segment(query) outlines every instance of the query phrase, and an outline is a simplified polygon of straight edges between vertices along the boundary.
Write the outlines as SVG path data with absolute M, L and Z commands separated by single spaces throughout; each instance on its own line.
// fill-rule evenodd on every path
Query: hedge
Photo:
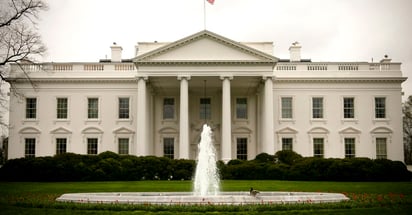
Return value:
M 196 161 L 182 159 L 176 160 L 163 157 L 122 155 L 111 152 L 104 152 L 98 155 L 83 155 L 67 153 L 49 157 L 23 158 L 8 160 L 0 170 L 0 180 L 7 181 L 102 181 L 125 180 L 129 181 L 138 180 L 191 180 L 195 170 Z M 247 161 L 241 160 L 231 160 L 226 164 L 221 161 L 217 163 L 222 179 L 263 180 L 300 180 L 323 181 L 411 181 L 411 174 L 402 162 L 383 159 L 355 158 L 345 159 L 304 157 L 292 151 L 280 151 L 273 155 L 264 153 L 257 155 L 255 159 Z

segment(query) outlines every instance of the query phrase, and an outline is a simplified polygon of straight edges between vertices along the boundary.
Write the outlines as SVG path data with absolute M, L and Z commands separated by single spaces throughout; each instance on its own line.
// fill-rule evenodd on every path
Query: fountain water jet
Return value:
M 203 127 L 199 149 L 198 161 L 196 169 L 193 193 L 185 192 L 118 192 L 96 193 L 72 193 L 64 194 L 55 200 L 65 202 L 83 203 L 136 204 L 175 205 L 173 204 L 198 205 L 202 204 L 207 205 L 213 204 L 224 205 L 264 204 L 304 203 L 316 203 L 337 202 L 349 200 L 345 195 L 338 193 L 299 192 L 261 192 L 256 196 L 250 195 L 249 192 L 219 192 L 220 180 L 216 165 L 216 154 L 213 145 L 211 128 L 205 124 Z
M 206 124 L 204 124 L 200 142 L 198 145 L 198 159 L 195 173 L 194 186 L 194 196 L 207 196 L 211 195 L 216 196 L 219 194 L 220 188 L 220 180 L 218 170 L 216 164 L 216 153 L 215 149 L 213 145 L 211 128 Z

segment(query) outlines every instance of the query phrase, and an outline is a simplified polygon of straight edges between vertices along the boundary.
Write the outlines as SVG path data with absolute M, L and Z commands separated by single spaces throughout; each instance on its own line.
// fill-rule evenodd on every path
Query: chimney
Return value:
M 300 44 L 298 42 L 294 42 L 293 44 L 292 42 L 292 47 L 291 45 L 289 49 L 290 53 L 290 61 L 293 62 L 300 62 L 301 60 L 301 51 L 300 53 L 301 48 Z
M 117 45 L 115 41 L 111 47 L 110 46 L 111 50 L 111 62 L 121 62 L 122 58 L 122 47 Z
M 379 62 L 382 63 L 390 63 L 392 59 L 388 58 L 388 55 L 384 55 L 384 58 Z

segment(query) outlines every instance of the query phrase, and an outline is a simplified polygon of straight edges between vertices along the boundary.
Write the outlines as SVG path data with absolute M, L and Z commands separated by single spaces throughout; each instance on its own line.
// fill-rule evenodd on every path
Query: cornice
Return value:
M 323 82 L 344 83 L 358 83 L 373 82 L 378 83 L 376 82 L 385 83 L 401 83 L 403 82 L 408 78 L 404 77 L 352 77 L 348 78 L 336 77 L 277 77 L 274 79 L 274 83 L 283 83 L 281 82 L 287 83 L 296 82 L 294 83 L 300 82 L 304 82 L 309 83 L 307 82 L 316 83 Z
M 276 64 L 275 62 L 271 61 L 217 61 L 213 60 L 199 61 L 198 60 L 194 61 L 182 61 L 178 60 L 174 61 L 158 61 L 145 60 L 141 61 L 137 61 L 135 62 L 137 66 L 144 65 L 206 65 L 210 66 L 217 65 L 272 65 L 272 66 Z
M 91 78 L 87 77 L 89 78 L 29 78 L 31 79 L 24 78 L 14 79 L 10 79 L 11 82 L 18 83 L 32 82 L 37 83 L 131 83 L 136 82 L 136 77 L 124 78 Z

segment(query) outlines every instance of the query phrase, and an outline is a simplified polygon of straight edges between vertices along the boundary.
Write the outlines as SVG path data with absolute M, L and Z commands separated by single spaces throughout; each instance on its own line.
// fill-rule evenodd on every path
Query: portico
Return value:
M 149 51 L 138 56 L 133 60 L 138 70 L 138 75 L 149 79 L 139 79 L 139 86 L 143 86 L 142 80 L 146 81 L 146 87 L 150 88 L 150 97 L 143 93 L 138 93 L 138 104 L 144 98 L 147 104 L 152 104 L 147 114 L 138 114 L 138 134 L 144 135 L 148 131 L 142 125 L 147 125 L 148 116 L 154 116 L 152 128 L 145 146 L 140 150 L 153 150 L 153 155 L 164 156 L 170 153 L 169 157 L 185 159 L 195 159 L 202 126 L 205 122 L 212 127 L 214 134 L 214 142 L 219 158 L 226 162 L 239 156 L 247 156 L 253 158 L 256 154 L 261 152 L 274 153 L 273 142 L 274 138 L 273 127 L 273 120 L 265 120 L 273 117 L 273 87 L 273 69 L 277 59 L 270 55 L 241 44 L 208 31 L 203 31 L 196 34 L 170 44 Z M 259 127 L 268 128 L 260 133 L 256 132 Z M 271 141 L 270 145 L 262 144 L 267 141 Z M 148 140 L 153 139 L 153 146 Z M 138 88 L 138 90 L 149 91 L 142 89 Z M 238 116 L 241 112 L 242 116 Z

